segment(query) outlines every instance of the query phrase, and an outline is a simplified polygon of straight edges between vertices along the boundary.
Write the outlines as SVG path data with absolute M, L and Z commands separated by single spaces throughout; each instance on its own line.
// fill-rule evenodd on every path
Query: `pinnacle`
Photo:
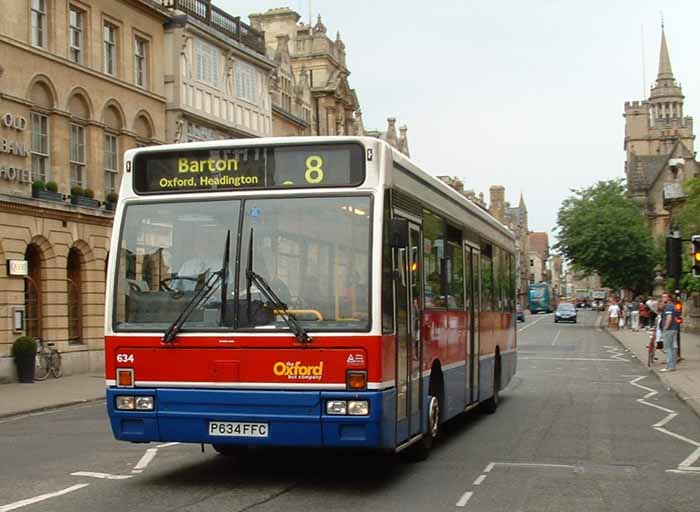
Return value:
M 672 80 L 673 76 L 669 54 L 668 48 L 666 40 L 665 33 L 664 29 L 662 28 L 661 48 L 660 51 L 659 66 L 657 80 L 661 80 L 668 79 Z

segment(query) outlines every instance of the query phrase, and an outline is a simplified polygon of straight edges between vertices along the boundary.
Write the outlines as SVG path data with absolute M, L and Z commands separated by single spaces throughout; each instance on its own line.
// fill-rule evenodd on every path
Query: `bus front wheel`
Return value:
M 440 402 L 438 397 L 431 395 L 428 408 L 428 430 L 418 442 L 414 446 L 411 451 L 411 458 L 415 461 L 422 461 L 428 458 L 434 442 L 439 435 L 440 417 Z

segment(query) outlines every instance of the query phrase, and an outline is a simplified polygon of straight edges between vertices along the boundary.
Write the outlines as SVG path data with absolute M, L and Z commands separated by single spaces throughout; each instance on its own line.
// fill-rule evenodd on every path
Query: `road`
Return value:
M 192 445 L 130 445 L 112 440 L 103 403 L 64 409 L 34 416 L 0 420 L 0 512 L 22 511 L 228 511 L 461 511 L 581 511 L 688 512 L 700 510 L 700 420 L 679 401 L 606 333 L 595 327 L 595 313 L 584 312 L 576 324 L 554 324 L 551 315 L 537 315 L 518 325 L 520 353 L 518 375 L 504 392 L 500 408 L 495 415 L 471 414 L 450 423 L 428 461 L 421 463 L 353 452 L 259 451 L 234 461 Z

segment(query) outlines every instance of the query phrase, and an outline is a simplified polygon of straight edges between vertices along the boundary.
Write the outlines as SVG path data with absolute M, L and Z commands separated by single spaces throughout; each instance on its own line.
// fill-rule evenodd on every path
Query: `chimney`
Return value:
M 504 221 L 505 213 L 505 188 L 500 185 L 492 185 L 489 190 L 490 194 L 489 211 L 495 218 L 502 222 Z

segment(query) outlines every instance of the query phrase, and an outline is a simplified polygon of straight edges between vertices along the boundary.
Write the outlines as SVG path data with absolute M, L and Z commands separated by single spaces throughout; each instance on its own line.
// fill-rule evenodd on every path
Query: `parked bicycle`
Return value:
M 49 374 L 53 375 L 53 377 L 58 378 L 62 375 L 62 360 L 60 352 L 55 348 L 54 343 L 49 342 L 45 342 L 37 337 L 37 342 L 38 346 L 34 379 L 38 381 L 42 381 L 48 378 Z

